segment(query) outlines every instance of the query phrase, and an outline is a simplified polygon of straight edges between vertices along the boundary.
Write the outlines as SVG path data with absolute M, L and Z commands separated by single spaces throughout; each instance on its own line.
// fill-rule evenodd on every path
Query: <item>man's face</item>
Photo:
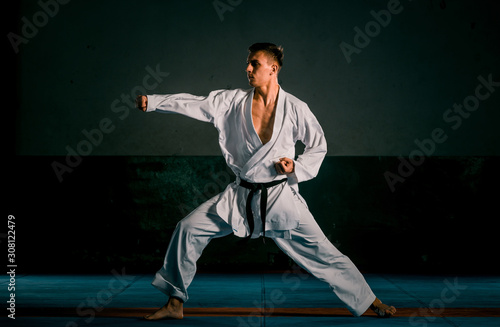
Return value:
M 276 78 L 275 74 L 277 73 L 277 64 L 263 51 L 258 51 L 249 54 L 247 61 L 247 66 L 246 70 L 248 79 L 250 85 L 254 87 L 258 87 L 266 85 L 274 78 Z

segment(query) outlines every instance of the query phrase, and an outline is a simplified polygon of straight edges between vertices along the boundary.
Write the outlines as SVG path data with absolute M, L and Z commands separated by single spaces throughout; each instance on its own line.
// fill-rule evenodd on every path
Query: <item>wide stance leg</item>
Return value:
M 345 303 L 347 307 L 354 315 L 359 316 L 363 314 L 370 306 L 376 298 L 374 294 L 359 271 L 349 258 L 341 253 L 325 236 L 304 203 L 303 203 L 296 197 L 296 205 L 301 214 L 301 221 L 299 227 L 291 232 L 292 239 L 287 239 L 275 238 L 274 240 L 277 245 L 300 266 L 317 278 L 329 284 L 335 294 Z
M 188 294 L 187 289 L 194 277 L 196 270 L 196 263 L 204 249 L 213 238 L 225 236 L 232 232 L 231 227 L 217 215 L 215 208 L 216 196 L 201 205 L 178 223 L 172 237 L 166 253 L 163 266 L 156 274 L 152 284 L 154 286 L 164 293 L 169 296 L 178 298 L 184 302 L 188 301 Z

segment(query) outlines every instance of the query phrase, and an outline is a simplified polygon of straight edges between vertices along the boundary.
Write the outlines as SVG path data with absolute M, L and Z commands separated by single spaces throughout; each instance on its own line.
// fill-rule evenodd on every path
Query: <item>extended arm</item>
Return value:
M 226 90 L 211 91 L 208 96 L 198 96 L 185 93 L 161 95 L 150 95 L 146 96 L 142 95 L 138 96 L 136 100 L 136 106 L 141 110 L 147 112 L 154 111 L 164 113 L 175 113 L 184 115 L 201 121 L 214 123 L 213 121 L 217 111 L 228 107 L 234 94 L 230 91 Z

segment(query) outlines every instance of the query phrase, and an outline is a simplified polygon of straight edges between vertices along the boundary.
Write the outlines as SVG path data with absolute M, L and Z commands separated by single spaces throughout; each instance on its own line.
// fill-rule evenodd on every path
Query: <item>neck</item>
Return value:
M 276 81 L 265 86 L 255 87 L 254 98 L 256 100 L 262 101 L 266 106 L 276 101 L 279 91 L 280 87 L 278 83 Z

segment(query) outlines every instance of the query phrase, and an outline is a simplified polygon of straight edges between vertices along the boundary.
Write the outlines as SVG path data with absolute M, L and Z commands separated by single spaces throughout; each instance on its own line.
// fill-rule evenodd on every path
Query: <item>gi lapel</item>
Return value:
M 263 145 L 256 131 L 253 123 L 252 112 L 252 103 L 254 94 L 254 90 L 252 90 L 249 95 L 245 104 L 244 114 L 245 120 L 245 126 L 247 133 L 248 140 L 246 141 L 251 145 L 252 153 L 258 149 Z
M 273 133 L 270 141 L 260 147 L 252 156 L 244 166 L 242 167 L 240 175 L 242 176 L 249 175 L 249 173 L 255 166 L 257 164 L 263 160 L 270 159 L 273 154 L 269 155 L 278 139 L 281 132 L 284 118 L 285 111 L 284 104 L 284 99 L 286 96 L 286 92 L 280 87 L 278 98 L 278 102 L 276 108 L 275 119 L 273 127 Z M 253 99 L 253 91 L 250 98 L 250 106 L 248 111 L 250 111 L 250 120 L 246 119 L 252 124 L 253 133 L 260 143 L 260 139 L 255 130 L 251 117 L 251 99 Z

